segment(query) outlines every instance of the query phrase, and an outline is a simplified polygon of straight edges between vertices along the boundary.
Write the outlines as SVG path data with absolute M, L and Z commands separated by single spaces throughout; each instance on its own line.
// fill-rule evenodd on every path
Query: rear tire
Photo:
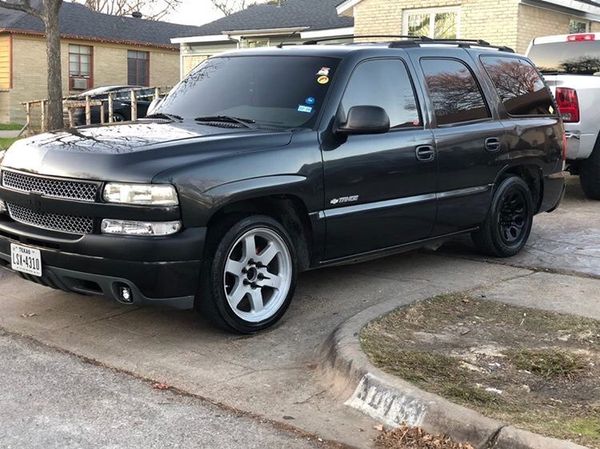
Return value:
M 201 287 L 196 299 L 196 309 L 221 328 L 243 334 L 251 334 L 273 326 L 285 313 L 292 299 L 295 290 L 298 266 L 295 248 L 288 233 L 282 225 L 268 216 L 255 215 L 243 218 L 230 218 L 223 221 L 212 230 L 208 243 L 205 261 L 201 276 Z
M 587 198 L 595 200 L 600 200 L 600 144 L 597 144 L 596 147 L 588 159 L 581 162 L 580 175 L 580 181 L 583 191 Z
M 495 192 L 490 209 L 486 218 L 480 229 L 472 234 L 472 238 L 477 248 L 484 254 L 496 257 L 510 257 L 519 253 L 527 242 L 532 228 L 533 218 L 533 202 L 531 192 L 525 181 L 518 177 L 512 176 L 501 181 Z

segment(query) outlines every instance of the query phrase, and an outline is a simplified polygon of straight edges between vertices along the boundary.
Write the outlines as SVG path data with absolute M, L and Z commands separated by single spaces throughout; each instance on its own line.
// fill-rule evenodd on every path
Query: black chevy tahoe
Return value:
M 477 246 L 487 254 L 504 258 L 520 252 L 529 237 L 533 215 L 557 208 L 564 191 L 564 129 L 551 93 L 531 62 L 507 49 L 480 42 L 407 39 L 393 42 L 340 45 L 309 45 L 230 52 L 203 62 L 171 92 L 151 117 L 134 122 L 50 132 L 17 142 L 2 157 L 0 195 L 0 262 L 31 281 L 73 292 L 105 295 L 127 304 L 166 303 L 197 308 L 223 327 L 245 334 L 263 329 L 280 319 L 291 302 L 298 272 L 333 264 L 347 263 L 438 243 L 458 234 L 471 233 Z

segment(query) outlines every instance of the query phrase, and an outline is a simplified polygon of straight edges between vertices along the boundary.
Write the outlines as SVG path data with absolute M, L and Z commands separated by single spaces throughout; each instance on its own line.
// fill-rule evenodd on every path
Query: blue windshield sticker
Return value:
M 299 105 L 298 108 L 298 112 L 308 113 L 312 113 L 313 109 L 312 107 L 304 105 Z
M 305 104 L 310 106 L 315 105 L 316 101 L 315 97 L 309 97 L 305 100 Z

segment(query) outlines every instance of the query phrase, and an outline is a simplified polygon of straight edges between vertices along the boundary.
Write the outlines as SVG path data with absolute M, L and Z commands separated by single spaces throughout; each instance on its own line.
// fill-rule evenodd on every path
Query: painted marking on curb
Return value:
M 345 405 L 352 407 L 392 427 L 397 427 L 404 424 L 411 426 L 420 426 L 426 414 L 426 404 L 418 399 L 405 394 L 399 394 L 398 392 L 388 388 L 379 381 L 376 377 L 371 374 L 366 374 L 361 380 L 352 396 L 346 401 Z

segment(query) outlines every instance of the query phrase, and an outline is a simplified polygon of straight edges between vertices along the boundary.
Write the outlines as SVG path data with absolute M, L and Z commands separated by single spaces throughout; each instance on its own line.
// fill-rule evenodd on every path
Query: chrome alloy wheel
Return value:
M 267 228 L 256 228 L 247 232 L 237 239 L 230 249 L 226 259 L 223 278 L 225 294 L 231 310 L 239 317 L 248 322 L 257 323 L 270 318 L 277 313 L 284 303 L 289 292 L 292 280 L 292 262 L 290 250 L 282 237 L 272 230 Z

